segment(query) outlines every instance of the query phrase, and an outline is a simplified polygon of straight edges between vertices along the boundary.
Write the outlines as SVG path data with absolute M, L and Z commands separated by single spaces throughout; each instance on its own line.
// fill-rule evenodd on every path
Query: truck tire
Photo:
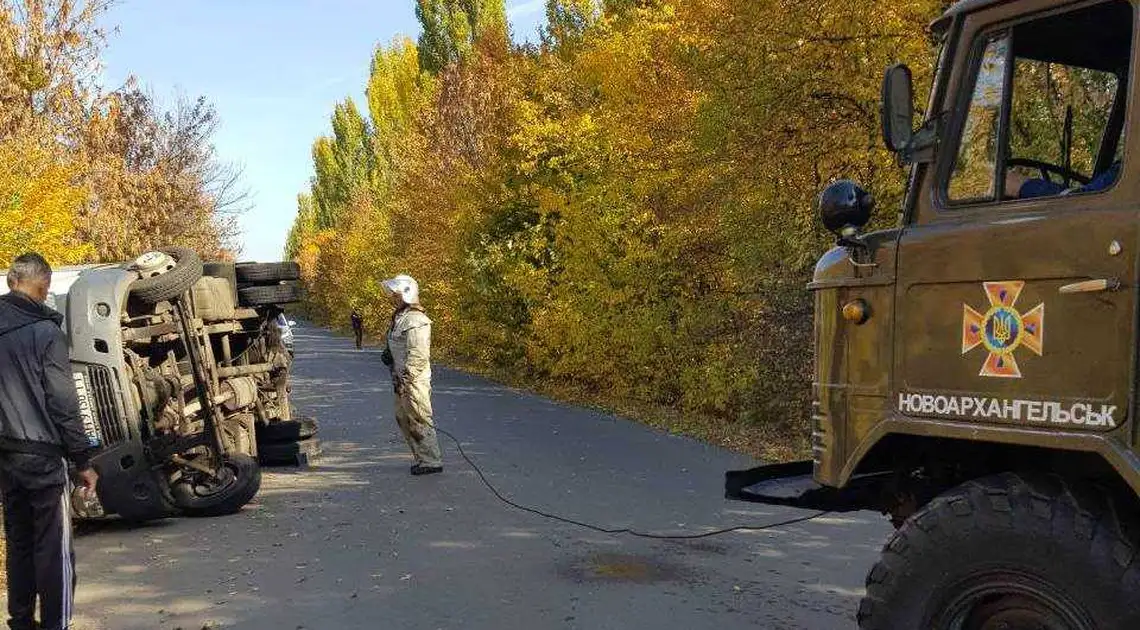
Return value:
M 176 298 L 187 292 L 202 275 L 203 265 L 197 253 L 190 249 L 178 247 L 168 247 L 158 250 L 171 256 L 176 262 L 174 267 L 162 274 L 148 278 L 142 278 L 133 282 L 130 288 L 130 295 L 144 304 L 154 304 Z
M 318 433 L 318 427 L 316 421 L 311 418 L 303 418 L 296 420 L 271 422 L 267 424 L 259 424 L 256 428 L 258 445 L 268 445 L 280 443 L 287 443 L 311 438 Z
M 1117 511 L 1115 502 L 1104 490 L 1076 488 L 1057 476 L 1026 477 L 1010 472 L 965 483 L 937 497 L 914 515 L 895 533 L 866 579 L 866 595 L 859 606 L 858 621 L 860 630 L 1004 628 L 1039 628 L 1051 630 L 1124 630 L 1140 628 L 1140 540 L 1134 519 Z
M 211 517 L 236 513 L 254 497 L 260 489 L 261 473 L 257 460 L 247 454 L 227 454 L 223 463 L 228 476 L 219 487 L 214 486 L 208 487 L 186 482 L 175 484 L 171 489 L 175 503 L 187 516 L 198 517 Z
M 300 266 L 294 262 L 277 262 L 275 263 L 238 263 L 235 267 L 237 282 L 251 285 L 276 283 L 282 281 L 292 281 L 300 278 Z
M 242 287 L 238 291 L 239 304 L 248 307 L 289 304 L 301 301 L 302 295 L 300 286 L 294 283 L 287 283 L 278 285 Z
M 321 454 L 320 440 L 315 437 L 311 438 L 281 443 L 265 444 L 259 445 L 259 460 L 263 466 L 308 466 Z

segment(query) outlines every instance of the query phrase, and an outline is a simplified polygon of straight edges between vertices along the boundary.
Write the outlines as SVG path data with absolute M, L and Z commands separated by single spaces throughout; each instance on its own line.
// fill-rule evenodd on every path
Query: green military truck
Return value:
M 1140 630 L 1140 424 L 1137 415 L 1140 243 L 1140 96 L 1136 87 L 1138 7 L 1126 0 L 964 0 L 931 25 L 942 46 L 924 121 L 915 131 L 911 76 L 905 65 L 887 70 L 882 110 L 885 144 L 912 168 L 898 227 L 866 233 L 874 198 L 850 181 L 838 181 L 821 195 L 820 216 L 839 241 L 818 263 L 810 289 L 814 294 L 816 355 L 811 460 L 727 473 L 726 493 L 729 498 L 832 511 L 879 510 L 898 528 L 867 577 L 857 619 L 863 630 Z

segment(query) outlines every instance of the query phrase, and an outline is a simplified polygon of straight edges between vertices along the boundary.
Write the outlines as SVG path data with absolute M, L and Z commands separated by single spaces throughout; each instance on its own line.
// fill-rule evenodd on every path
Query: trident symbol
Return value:
M 994 317 L 993 324 L 993 338 L 1003 345 L 1008 343 L 1012 335 L 1011 328 L 1011 318 L 1008 314 L 1002 313 Z

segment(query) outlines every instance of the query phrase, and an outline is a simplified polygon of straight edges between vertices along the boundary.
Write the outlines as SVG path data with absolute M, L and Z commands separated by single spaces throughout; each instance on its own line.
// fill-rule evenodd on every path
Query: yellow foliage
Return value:
M 75 214 L 87 200 L 86 190 L 75 184 L 77 167 L 59 156 L 53 141 L 27 136 L 16 136 L 0 141 L 0 260 L 3 265 L 19 254 L 30 251 L 39 252 L 54 264 L 68 264 L 81 262 L 90 258 L 94 252 L 93 248 L 77 239 L 74 222 Z
M 878 100 L 882 69 L 899 60 L 910 62 L 921 89 L 933 57 L 924 28 L 941 8 L 941 0 L 823 0 L 819 2 L 692 0 L 683 2 L 551 3 L 552 28 L 541 48 L 510 51 L 491 45 L 435 74 L 412 73 L 407 42 L 377 53 L 371 92 L 414 96 L 373 100 L 371 180 L 391 183 L 361 206 L 333 208 L 329 215 L 347 216 L 328 233 L 302 230 L 307 211 L 298 218 L 296 256 L 305 266 L 313 303 L 340 323 L 354 301 L 381 327 L 390 307 L 373 287 L 380 277 L 407 272 L 420 280 L 442 355 L 510 378 L 578 393 L 620 407 L 663 407 L 733 426 L 764 426 L 766 435 L 802 435 L 810 389 L 812 312 L 805 285 L 817 256 L 833 243 L 814 220 L 814 197 L 830 180 L 845 175 L 861 181 L 887 209 L 901 198 L 905 176 L 879 142 Z M 347 189 L 341 172 L 325 178 L 319 165 L 314 192 L 332 185 Z M 327 154 L 324 162 L 357 165 L 360 156 Z

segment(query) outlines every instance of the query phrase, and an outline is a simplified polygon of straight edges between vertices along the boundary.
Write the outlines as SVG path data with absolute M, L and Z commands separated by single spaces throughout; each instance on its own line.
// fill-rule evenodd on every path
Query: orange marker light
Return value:
M 865 323 L 870 318 L 870 310 L 866 302 L 860 298 L 845 304 L 842 310 L 844 319 L 859 324 Z

